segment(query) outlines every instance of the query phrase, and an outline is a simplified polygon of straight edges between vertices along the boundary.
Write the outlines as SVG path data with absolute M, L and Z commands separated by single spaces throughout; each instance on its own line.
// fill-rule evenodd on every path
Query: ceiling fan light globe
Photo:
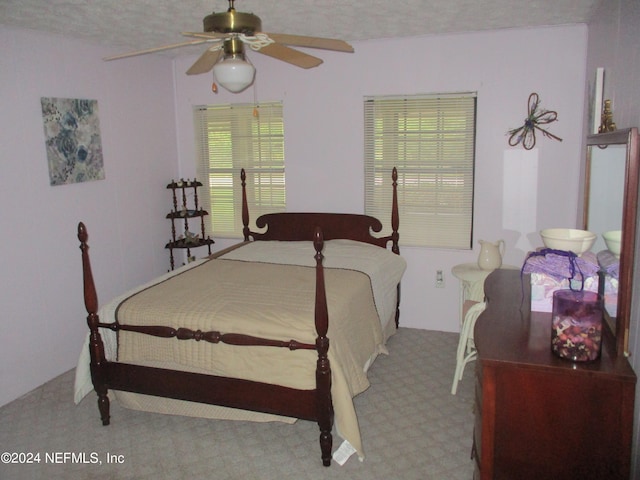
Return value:
M 213 67 L 213 71 L 218 84 L 233 93 L 238 93 L 244 90 L 253 83 L 255 75 L 255 67 L 250 63 L 239 57 L 226 58 L 219 62 Z

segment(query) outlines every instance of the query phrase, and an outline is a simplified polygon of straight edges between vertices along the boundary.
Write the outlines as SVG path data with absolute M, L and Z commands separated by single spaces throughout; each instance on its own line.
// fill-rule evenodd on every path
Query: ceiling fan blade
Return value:
M 294 65 L 306 69 L 318 66 L 323 62 L 321 59 L 307 54 L 277 43 L 273 43 L 257 50 L 258 52 Z
M 210 41 L 206 39 L 200 39 L 168 45 L 142 50 L 121 54 L 105 57 L 103 60 L 107 61 L 141 55 L 177 48 L 187 46 L 201 44 Z
M 182 32 L 181 34 L 184 36 L 188 36 L 192 37 L 208 39 L 214 40 L 225 39 L 230 35 L 216 32 Z
M 276 42 L 287 45 L 337 51 L 353 53 L 354 51 L 352 46 L 343 40 L 328 38 L 315 37 L 273 33 L 267 33 L 268 36 Z
M 213 67 L 217 62 L 220 57 L 223 53 L 222 49 L 212 51 L 208 48 L 198 59 L 187 71 L 187 75 L 193 75 L 205 73 L 211 71 Z

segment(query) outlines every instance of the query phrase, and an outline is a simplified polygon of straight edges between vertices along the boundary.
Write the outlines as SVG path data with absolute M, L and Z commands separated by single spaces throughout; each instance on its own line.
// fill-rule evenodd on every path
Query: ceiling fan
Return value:
M 242 91 L 252 84 L 255 74 L 255 68 L 247 59 L 245 53 L 245 44 L 251 49 L 260 53 L 305 69 L 316 67 L 322 63 L 321 59 L 290 47 L 293 46 L 344 52 L 354 52 L 353 47 L 343 40 L 295 35 L 262 32 L 261 19 L 252 13 L 237 12 L 234 7 L 234 0 L 229 0 L 229 7 L 227 11 L 218 13 L 214 12 L 203 19 L 204 32 L 181 32 L 184 36 L 194 38 L 188 41 L 106 57 L 104 60 L 113 60 L 188 46 L 208 43 L 212 44 L 187 71 L 188 75 L 202 74 L 213 70 L 216 81 L 231 92 L 236 93 Z M 217 88 L 215 82 L 212 89 L 216 92 Z

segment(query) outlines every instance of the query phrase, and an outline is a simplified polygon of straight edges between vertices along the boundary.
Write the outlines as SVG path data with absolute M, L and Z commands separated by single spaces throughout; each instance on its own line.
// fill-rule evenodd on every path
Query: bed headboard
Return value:
M 321 227 L 323 240 L 342 239 L 349 239 L 379 246 L 385 249 L 390 241 L 393 252 L 399 254 L 398 239 L 399 219 L 397 197 L 397 171 L 395 167 L 392 172 L 392 213 L 391 218 L 392 234 L 384 237 L 375 237 L 370 233 L 382 231 L 382 222 L 375 217 L 359 214 L 335 213 L 309 213 L 295 212 L 273 213 L 262 215 L 256 221 L 257 228 L 267 228 L 263 233 L 254 232 L 249 229 L 249 212 L 246 196 L 246 175 L 243 168 L 241 172 L 242 190 L 242 210 L 243 232 L 245 241 L 252 240 L 313 241 L 316 227 Z

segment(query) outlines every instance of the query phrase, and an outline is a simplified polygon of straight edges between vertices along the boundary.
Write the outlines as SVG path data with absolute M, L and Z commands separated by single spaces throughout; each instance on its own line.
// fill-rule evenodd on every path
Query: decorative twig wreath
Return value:
M 536 142 L 535 131 L 538 130 L 545 136 L 562 142 L 562 139 L 539 126 L 552 123 L 557 120 L 557 112 L 543 109 L 539 109 L 540 103 L 539 97 L 537 93 L 531 93 L 528 99 L 528 115 L 525 120 L 524 125 L 516 129 L 509 130 L 510 137 L 508 142 L 510 146 L 517 146 L 520 142 L 527 151 L 534 147 Z

